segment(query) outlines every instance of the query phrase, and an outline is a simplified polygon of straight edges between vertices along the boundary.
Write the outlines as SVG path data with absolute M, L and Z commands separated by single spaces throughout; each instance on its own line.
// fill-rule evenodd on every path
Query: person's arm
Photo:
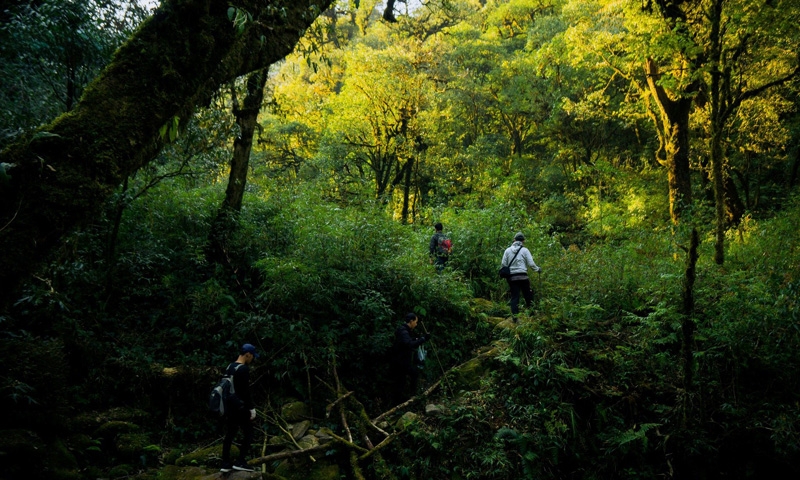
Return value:
M 416 347 L 420 345 L 426 341 L 426 337 L 424 336 L 417 338 L 412 338 L 409 329 L 404 327 L 399 329 L 399 339 L 400 343 L 410 349 Z
M 438 238 L 436 234 L 434 234 L 431 238 L 429 248 L 429 254 L 431 257 L 435 256 L 436 252 L 436 248 L 438 245 Z
M 530 252 L 526 247 L 522 253 L 522 255 L 526 263 L 526 266 L 531 268 L 535 271 L 537 272 L 541 270 L 535 263 Z

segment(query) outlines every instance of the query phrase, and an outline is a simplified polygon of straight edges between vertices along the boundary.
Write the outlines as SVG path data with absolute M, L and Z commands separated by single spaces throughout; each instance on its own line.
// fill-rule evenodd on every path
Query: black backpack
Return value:
M 234 406 L 234 399 L 238 401 L 238 397 L 236 397 L 233 376 L 242 364 L 237 363 L 232 373 L 228 374 L 230 367 L 226 370 L 226 374 L 222 376 L 220 380 L 211 391 L 209 395 L 209 410 L 219 416 L 224 416 L 227 411 L 231 411 Z

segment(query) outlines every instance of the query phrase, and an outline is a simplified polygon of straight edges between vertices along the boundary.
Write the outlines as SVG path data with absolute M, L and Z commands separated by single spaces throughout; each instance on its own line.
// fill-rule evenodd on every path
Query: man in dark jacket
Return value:
M 413 332 L 419 321 L 417 315 L 409 312 L 405 317 L 405 322 L 396 329 L 395 333 L 390 362 L 390 377 L 393 381 L 392 402 L 398 404 L 406 400 L 412 395 L 416 393 L 419 371 L 414 362 L 414 356 L 418 347 L 424 343 L 430 338 L 430 334 L 418 336 Z
M 441 273 L 445 266 L 449 257 L 449 251 L 441 244 L 448 238 L 443 232 L 443 225 L 437 222 L 434 226 L 435 232 L 429 243 L 429 253 L 430 263 L 434 264 L 437 272 Z
M 256 348 L 252 345 L 247 343 L 242 346 L 237 360 L 229 365 L 225 374 L 233 377 L 234 394 L 226 404 L 226 412 L 225 416 L 226 432 L 223 443 L 221 472 L 229 472 L 233 470 L 242 471 L 255 471 L 245 462 L 253 439 L 253 422 L 256 416 L 256 412 L 250 387 L 249 372 L 249 364 L 259 357 Z M 231 463 L 230 452 L 232 443 L 240 428 L 244 437 L 239 449 L 239 456 L 236 462 Z

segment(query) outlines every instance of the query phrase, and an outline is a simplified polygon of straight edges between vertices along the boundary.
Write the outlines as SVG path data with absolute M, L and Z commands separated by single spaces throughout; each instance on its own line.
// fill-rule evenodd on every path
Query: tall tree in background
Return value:
M 425 73 L 432 55 L 413 40 L 404 40 L 382 51 L 361 46 L 355 50 L 344 80 L 344 87 L 333 103 L 329 127 L 332 141 L 341 145 L 347 151 L 341 169 L 357 177 L 368 175 L 372 183 L 375 197 L 388 202 L 395 187 L 403 187 L 404 203 L 408 201 L 414 164 L 424 142 L 418 119 L 427 102 L 426 95 L 430 90 Z
M 725 164 L 725 135 L 731 120 L 743 102 L 761 95 L 770 89 L 788 82 L 800 74 L 800 36 L 797 32 L 797 21 L 800 17 L 800 9 L 796 2 L 786 1 L 763 4 L 759 2 L 733 2 L 722 0 L 711 0 L 707 10 L 709 24 L 706 48 L 708 53 L 706 74 L 707 88 L 710 94 L 710 101 L 707 106 L 709 122 L 709 151 L 715 203 L 715 250 L 714 259 L 717 264 L 724 264 L 724 251 L 725 231 L 730 223 L 737 223 L 743 214 L 735 187 Z
M 263 103 L 265 86 L 268 76 L 269 66 L 251 73 L 246 81 L 246 94 L 240 106 L 234 84 L 231 85 L 231 95 L 233 107 L 233 111 L 239 130 L 233 144 L 233 151 L 230 164 L 230 173 L 224 199 L 215 219 L 212 224 L 209 237 L 210 243 L 210 260 L 220 263 L 227 259 L 226 250 L 226 233 L 235 227 L 235 216 L 241 209 L 245 190 L 254 135 L 258 126 L 258 116 Z
M 206 103 L 219 86 L 237 77 L 270 65 L 290 52 L 301 35 L 330 4 L 332 0 L 244 1 L 232 5 L 222 0 L 165 1 L 156 11 L 116 53 L 112 62 L 85 91 L 81 100 L 73 110 L 39 131 L 12 144 L 0 154 L 5 180 L 0 188 L 0 247 L 4 252 L 0 265 L 0 305 L 9 300 L 16 285 L 42 260 L 67 232 L 81 222 L 96 215 L 103 203 L 126 177 L 153 159 L 163 142 L 160 132 L 164 125 L 185 123 L 197 105 Z

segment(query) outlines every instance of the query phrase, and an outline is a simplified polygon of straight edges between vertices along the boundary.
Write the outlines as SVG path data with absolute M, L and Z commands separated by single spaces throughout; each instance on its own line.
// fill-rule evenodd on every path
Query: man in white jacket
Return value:
M 522 293 L 525 299 L 528 308 L 533 308 L 533 296 L 528 275 L 528 267 L 532 268 L 536 272 L 540 272 L 541 268 L 535 264 L 530 251 L 524 245 L 525 238 L 522 232 L 515 233 L 513 244 L 505 250 L 502 260 L 502 265 L 509 266 L 511 275 L 507 279 L 511 294 L 510 305 L 513 319 L 516 323 L 517 318 L 520 293 Z

